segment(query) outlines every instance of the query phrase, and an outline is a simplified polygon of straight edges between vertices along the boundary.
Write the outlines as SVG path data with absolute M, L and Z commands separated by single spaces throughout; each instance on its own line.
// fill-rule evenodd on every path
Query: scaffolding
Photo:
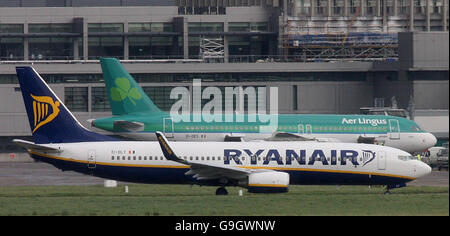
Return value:
M 205 62 L 224 62 L 225 58 L 224 41 L 223 37 L 206 37 L 202 36 L 201 38 L 200 36 L 200 55 L 201 59 Z
M 321 29 L 316 28 L 311 32 L 311 27 L 305 26 L 300 26 L 297 22 L 287 21 L 283 38 L 284 42 L 283 45 L 286 58 L 290 60 L 301 61 L 353 61 L 398 60 L 398 37 L 397 33 L 370 32 L 351 32 L 351 25 L 355 19 L 352 19 L 346 30 L 336 31 L 327 29 L 320 32 Z

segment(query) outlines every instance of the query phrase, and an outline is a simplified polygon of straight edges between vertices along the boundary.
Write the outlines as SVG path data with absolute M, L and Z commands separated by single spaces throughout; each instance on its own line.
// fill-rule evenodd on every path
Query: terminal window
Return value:
M 105 87 L 92 87 L 91 90 L 91 101 L 92 107 L 91 111 L 96 112 L 110 111 L 110 104 L 109 100 L 107 96 L 107 92 Z
M 86 87 L 65 87 L 65 102 L 64 102 L 68 109 L 75 112 L 87 112 L 88 110 L 88 88 Z

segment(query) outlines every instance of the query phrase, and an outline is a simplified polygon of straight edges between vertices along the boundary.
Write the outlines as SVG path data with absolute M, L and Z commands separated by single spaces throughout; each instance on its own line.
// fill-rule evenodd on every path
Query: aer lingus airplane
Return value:
M 276 137 L 287 137 L 313 139 L 325 141 L 330 140 L 341 142 L 358 143 L 374 143 L 394 147 L 411 153 L 424 150 L 435 145 L 437 140 L 432 134 L 423 130 L 413 121 L 401 117 L 378 115 L 340 115 L 318 114 L 309 115 L 303 114 L 277 114 L 277 127 L 273 129 L 263 129 L 267 123 L 259 122 L 259 118 L 253 122 L 249 122 L 251 114 L 238 114 L 222 115 L 222 121 L 230 120 L 233 122 L 214 122 L 196 121 L 192 113 L 187 122 L 181 121 L 175 123 L 170 113 L 162 111 L 155 105 L 129 73 L 125 70 L 119 61 L 113 58 L 100 58 L 104 78 L 112 110 L 113 117 L 98 118 L 90 121 L 92 126 L 98 128 L 136 140 L 156 140 L 155 131 L 162 131 L 169 140 L 180 141 L 223 141 L 241 139 L 246 141 L 259 140 Z M 240 118 L 243 122 L 238 122 Z
M 278 192 L 287 192 L 289 184 L 337 184 L 360 185 L 387 185 L 388 188 L 404 186 L 405 183 L 430 173 L 431 168 L 408 153 L 398 149 L 379 145 L 323 142 L 212 142 L 205 143 L 195 142 L 169 142 L 161 132 L 156 132 L 157 141 L 118 141 L 108 136 L 91 132 L 82 126 L 32 67 L 17 67 L 17 72 L 34 142 L 15 139 L 15 143 L 27 149 L 32 158 L 49 163 L 63 170 L 69 170 L 115 180 L 142 183 L 179 184 L 196 184 L 218 186 L 216 194 L 227 194 L 225 186 L 241 186 L 247 188 L 249 192 L 263 193 Z

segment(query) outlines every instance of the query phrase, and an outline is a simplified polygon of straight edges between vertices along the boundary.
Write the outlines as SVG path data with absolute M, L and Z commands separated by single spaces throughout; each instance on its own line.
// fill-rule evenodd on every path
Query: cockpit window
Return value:
M 416 125 L 412 125 L 411 127 L 411 131 L 423 131 L 423 130 L 420 126 Z
M 398 158 L 398 159 L 404 161 L 413 160 L 417 160 L 419 159 L 415 156 L 409 155 L 411 156 L 403 156 L 399 155 Z

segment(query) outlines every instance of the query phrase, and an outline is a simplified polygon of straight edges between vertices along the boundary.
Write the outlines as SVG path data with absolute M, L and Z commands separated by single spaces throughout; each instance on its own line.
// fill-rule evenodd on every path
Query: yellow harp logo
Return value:
M 55 102 L 51 97 L 47 96 L 35 96 L 31 94 L 30 94 L 33 99 L 34 99 L 33 103 L 34 125 L 33 133 L 39 128 L 44 125 L 50 122 L 54 119 L 56 118 L 60 111 L 58 107 L 60 106 L 60 102 L 58 101 Z M 52 112 L 50 114 L 49 108 L 51 107 Z

